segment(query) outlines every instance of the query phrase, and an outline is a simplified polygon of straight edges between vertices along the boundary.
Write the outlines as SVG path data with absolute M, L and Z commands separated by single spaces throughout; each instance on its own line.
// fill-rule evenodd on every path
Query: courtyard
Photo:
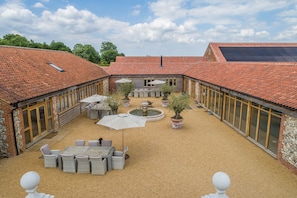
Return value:
M 147 122 L 145 128 L 124 129 L 124 140 L 129 149 L 128 153 L 130 158 L 126 160 L 125 169 L 108 171 L 105 176 L 96 176 L 89 174 L 67 174 L 56 168 L 44 168 L 39 149 L 42 145 L 48 143 L 51 149 L 58 149 L 62 150 L 68 146 L 73 145 L 76 139 L 92 140 L 100 138 L 111 139 L 117 151 L 122 148 L 122 131 L 117 131 L 95 124 L 97 120 L 93 120 L 87 117 L 85 112 L 68 124 L 59 129 L 57 135 L 43 139 L 17 157 L 0 160 L 1 189 L 0 196 L 6 198 L 25 197 L 27 193 L 20 187 L 20 179 L 25 172 L 34 171 L 39 173 L 41 180 L 37 191 L 55 195 L 56 198 L 75 197 L 96 197 L 94 196 L 119 198 L 132 197 L 139 197 L 143 198 L 150 197 L 186 197 L 197 197 L 216 192 L 212 183 L 212 175 L 219 171 L 225 172 L 231 178 L 231 185 L 227 192 L 227 196 L 239 198 L 252 197 L 258 198 L 263 197 L 276 198 L 281 197 L 292 198 L 297 196 L 297 176 L 292 173 L 278 161 L 212 115 L 191 103 L 191 108 L 183 112 L 184 121 L 182 129 L 171 129 L 170 118 L 174 113 L 161 106 L 160 98 L 147 98 L 153 102 L 153 107 L 161 109 L 165 112 L 165 118 L 159 121 Z M 131 98 L 131 104 L 129 108 L 120 107 L 119 113 L 125 113 L 130 109 L 139 107 L 144 98 Z

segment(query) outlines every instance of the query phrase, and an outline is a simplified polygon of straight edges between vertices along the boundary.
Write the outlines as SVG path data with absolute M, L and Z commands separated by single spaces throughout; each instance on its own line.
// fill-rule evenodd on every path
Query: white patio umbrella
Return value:
M 121 130 L 122 128 L 122 146 L 124 149 L 124 129 L 131 128 L 145 127 L 146 121 L 146 120 L 144 117 L 136 116 L 129 114 L 118 114 L 114 115 L 110 115 L 104 116 L 101 120 L 96 123 L 97 124 L 111 128 L 117 130 Z
M 148 83 L 149 84 L 154 85 L 165 84 L 166 82 L 167 81 L 158 80 L 154 80 Z
M 94 95 L 93 95 L 89 97 L 83 99 L 78 102 L 92 103 L 99 102 L 107 99 L 107 96 L 105 96 L 96 94 Z
M 117 83 L 125 83 L 132 82 L 132 80 L 125 78 L 121 78 L 121 79 L 114 81 Z

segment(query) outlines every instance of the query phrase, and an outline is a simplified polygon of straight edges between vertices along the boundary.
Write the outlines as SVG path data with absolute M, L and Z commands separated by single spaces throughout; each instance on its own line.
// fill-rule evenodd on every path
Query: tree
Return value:
M 101 60 L 100 64 L 103 65 L 108 65 L 111 63 L 109 62 L 114 62 L 116 60 L 116 56 L 124 56 L 124 54 L 122 53 L 118 53 L 117 48 L 117 46 L 110 42 L 102 42 L 101 45 L 100 54 L 101 52 Z
M 165 83 L 166 84 L 162 84 L 160 87 L 161 92 L 163 93 L 162 100 L 168 100 L 168 96 L 175 90 L 175 86 L 170 86 L 169 84 Z
M 98 52 L 94 49 L 94 47 L 88 44 L 84 45 L 83 45 L 79 43 L 77 45 L 76 43 L 73 49 L 72 53 L 85 59 L 97 64 L 100 60 L 100 56 Z
M 110 42 L 105 42 L 107 41 L 103 42 L 102 41 L 101 46 L 100 53 L 102 53 L 106 51 L 111 50 L 118 52 L 117 50 L 117 46 Z
M 171 118 L 180 119 L 182 119 L 182 116 L 179 114 L 183 111 L 188 107 L 190 102 L 189 98 L 190 98 L 188 94 L 182 94 L 178 96 L 175 96 L 174 94 L 172 95 L 171 96 L 171 100 L 170 98 L 168 108 L 173 111 L 174 111 L 175 115 Z
M 3 36 L 3 39 L 0 39 L 0 44 L 3 45 L 15 46 L 28 47 L 30 42 L 24 37 L 18 34 L 7 34 Z
M 111 93 L 108 95 L 107 102 L 109 106 L 111 109 L 113 115 L 116 114 L 117 114 L 118 110 L 118 109 L 121 104 L 122 98 L 121 100 L 122 95 L 118 92 L 115 92 Z
M 118 54 L 116 51 L 112 50 L 106 50 L 108 51 L 104 51 L 101 55 L 101 64 L 105 64 L 109 65 L 111 63 L 109 62 L 114 62 L 116 59 L 116 57 Z
M 49 47 L 51 48 L 49 49 L 55 50 L 66 51 L 71 52 L 71 49 L 68 47 L 62 42 L 58 42 L 52 41 Z
M 47 49 L 50 49 L 50 46 L 44 42 L 45 43 L 36 43 L 32 40 L 30 40 L 29 43 L 28 47 L 31 48 Z
M 132 82 L 129 82 L 125 83 L 121 83 L 119 87 L 119 90 L 124 96 L 123 100 L 130 100 L 128 96 L 134 89 L 135 87 L 133 83 Z

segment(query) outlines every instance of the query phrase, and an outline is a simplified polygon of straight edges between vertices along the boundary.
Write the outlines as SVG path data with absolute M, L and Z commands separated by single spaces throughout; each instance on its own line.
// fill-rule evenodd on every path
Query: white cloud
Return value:
M 140 13 L 141 5 L 137 4 L 139 5 L 135 5 L 133 8 L 132 16 L 136 16 L 140 15 Z
M 227 1 L 217 0 L 156 0 L 148 4 L 150 16 L 142 16 L 145 12 L 145 6 L 138 5 L 131 7 L 130 11 L 133 16 L 139 16 L 147 20 L 133 24 L 100 16 L 100 13 L 96 14 L 88 10 L 82 10 L 72 5 L 70 0 L 69 5 L 55 10 L 47 10 L 44 6 L 49 7 L 49 0 L 41 0 L 33 6 L 36 8 L 42 8 L 46 9 L 39 15 L 35 14 L 23 4 L 21 0 L 12 0 L 0 5 L 0 32 L 7 33 L 13 33 L 17 32 L 37 42 L 45 42 L 49 43 L 53 40 L 63 42 L 71 48 L 77 43 L 92 44 L 95 48 L 99 48 L 102 41 L 108 40 L 118 45 L 118 49 L 122 49 L 122 52 L 141 55 L 144 51 L 151 50 L 156 50 L 156 54 L 163 51 L 177 53 L 183 47 L 192 50 L 183 52 L 184 53 L 199 54 L 203 53 L 204 48 L 193 50 L 197 46 L 205 45 L 209 42 L 219 42 L 256 41 L 263 42 L 274 39 L 278 41 L 282 40 L 297 41 L 297 20 L 296 16 L 297 8 L 296 4 L 297 0 L 284 0 L 278 1 L 264 0 L 260 1 L 256 0 L 231 0 Z M 264 17 L 266 13 L 273 14 L 268 17 Z M 151 54 L 154 52 L 149 52 L 146 54 Z
M 34 4 L 33 7 L 36 8 L 45 8 L 45 7 L 42 3 L 38 2 Z
M 170 20 L 181 18 L 185 16 L 186 16 L 187 11 L 182 6 L 184 2 L 185 4 L 185 0 L 173 0 L 175 1 L 169 0 L 161 0 L 154 2 L 150 3 L 150 8 L 153 12 L 155 16 L 167 19 L 172 19 Z
M 259 37 L 266 37 L 270 36 L 270 33 L 264 30 L 265 31 L 256 32 L 255 35 Z
M 250 37 L 254 36 L 255 32 L 253 29 L 244 29 L 240 30 L 239 36 L 244 37 Z
M 291 28 L 284 31 L 278 34 L 279 35 L 275 38 L 278 40 L 282 40 L 291 42 L 291 38 L 297 38 L 297 25 L 296 25 L 292 27 Z
M 0 32 L 15 31 L 21 31 L 28 28 L 32 25 L 35 15 L 29 10 L 23 7 L 23 4 L 19 1 L 9 1 L 4 6 L 0 6 Z
M 138 16 L 140 14 L 140 10 L 134 10 L 132 13 L 133 16 Z

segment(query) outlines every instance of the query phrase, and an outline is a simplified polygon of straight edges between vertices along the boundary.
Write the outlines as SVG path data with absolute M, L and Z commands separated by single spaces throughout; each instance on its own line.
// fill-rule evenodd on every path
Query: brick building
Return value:
M 152 57 L 148 56 L 138 57 L 119 57 L 108 67 L 103 69 L 70 53 L 56 51 L 0 46 L 0 153 L 11 156 L 15 156 L 50 132 L 57 129 L 67 123 L 80 114 L 82 110 L 78 102 L 79 100 L 96 93 L 104 95 L 117 88 L 115 81 L 123 77 L 131 79 L 137 88 L 151 88 L 150 82 L 155 79 L 164 80 L 168 83 L 175 86 L 177 91 L 187 92 L 199 106 L 231 127 L 245 138 L 259 147 L 297 174 L 297 96 L 297 70 L 296 66 L 297 58 L 297 44 L 293 43 L 210 43 L 203 57 Z

